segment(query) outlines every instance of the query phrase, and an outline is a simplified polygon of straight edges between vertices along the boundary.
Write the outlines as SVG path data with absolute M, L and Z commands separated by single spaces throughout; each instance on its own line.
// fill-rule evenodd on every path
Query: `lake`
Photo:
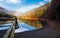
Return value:
M 19 28 L 15 30 L 15 34 L 16 33 L 22 32 L 29 31 L 37 29 L 23 22 L 19 22 L 18 25 L 19 23 Z
M 29 31 L 37 29 L 23 22 L 18 22 L 19 28 L 15 30 L 15 34 L 16 33 L 22 32 Z M 0 30 L 6 30 L 10 28 L 10 26 L 14 23 L 6 23 L 4 24 L 0 24 Z M 3 25 L 3 26 L 2 27 L 2 25 Z

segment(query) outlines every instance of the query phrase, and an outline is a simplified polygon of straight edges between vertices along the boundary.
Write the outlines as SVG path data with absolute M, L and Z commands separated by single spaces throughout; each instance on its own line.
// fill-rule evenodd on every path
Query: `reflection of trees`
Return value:
M 39 27 L 43 27 L 42 26 L 41 22 L 39 22 L 39 17 L 42 16 L 42 13 L 43 15 L 49 6 L 51 4 L 49 3 L 45 5 L 35 9 L 28 12 L 24 15 L 21 16 L 20 19 L 21 20 L 26 23 L 34 27 L 41 28 Z

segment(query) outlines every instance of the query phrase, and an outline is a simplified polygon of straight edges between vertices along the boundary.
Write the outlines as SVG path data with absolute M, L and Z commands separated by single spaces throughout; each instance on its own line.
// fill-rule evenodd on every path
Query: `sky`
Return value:
M 15 11 L 26 12 L 39 7 L 51 1 L 52 0 L 0 0 L 0 7 L 2 7 L 6 9 L 11 11 Z

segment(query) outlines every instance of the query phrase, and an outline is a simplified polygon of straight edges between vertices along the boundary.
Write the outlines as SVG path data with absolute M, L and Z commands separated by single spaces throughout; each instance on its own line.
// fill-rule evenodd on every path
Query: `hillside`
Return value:
M 11 20 L 14 16 L 6 13 L 9 11 L 1 7 L 0 8 L 0 22 L 4 20 L 6 20 L 6 21 L 10 19 Z
M 45 12 L 49 6 L 50 4 L 51 3 L 47 4 L 38 8 L 32 10 L 19 17 L 19 20 L 21 20 L 26 23 L 34 27 L 39 28 L 43 27 L 41 23 L 37 20 L 39 20 L 38 16 L 39 18 L 44 12 L 45 14 Z

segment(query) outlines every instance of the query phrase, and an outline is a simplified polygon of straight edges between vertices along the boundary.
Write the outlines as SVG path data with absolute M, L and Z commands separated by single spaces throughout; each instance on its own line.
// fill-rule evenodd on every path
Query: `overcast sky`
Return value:
M 26 12 L 33 9 L 41 6 L 49 2 L 51 0 L 0 0 L 0 7 L 2 7 L 6 9 L 11 11 L 15 11 Z

